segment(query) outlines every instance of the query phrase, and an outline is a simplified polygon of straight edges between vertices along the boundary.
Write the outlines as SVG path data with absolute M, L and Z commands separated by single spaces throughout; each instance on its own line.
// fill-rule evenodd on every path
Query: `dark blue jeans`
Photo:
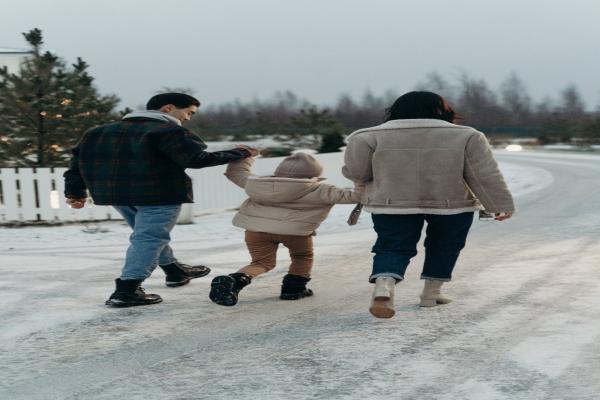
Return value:
M 419 241 L 424 223 L 427 222 L 425 245 L 425 260 L 421 276 L 422 279 L 430 279 L 450 282 L 452 273 L 460 252 L 465 246 L 467 236 L 473 220 L 473 212 L 450 215 L 416 214 L 401 215 L 397 214 L 372 214 L 374 228 L 378 236 L 372 250 L 374 254 L 372 274 L 369 279 L 372 284 L 378 276 L 390 276 L 400 280 L 404 279 L 405 272 L 411 258 L 417 254 L 416 246 Z

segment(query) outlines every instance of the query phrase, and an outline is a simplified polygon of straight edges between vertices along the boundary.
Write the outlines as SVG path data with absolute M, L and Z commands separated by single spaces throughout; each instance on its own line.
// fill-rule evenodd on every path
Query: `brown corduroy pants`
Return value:
M 259 232 L 245 231 L 245 241 L 252 260 L 250 264 L 242 268 L 238 271 L 254 277 L 271 270 L 276 266 L 276 254 L 280 243 L 288 248 L 291 259 L 291 264 L 289 268 L 289 274 L 298 275 L 309 278 L 313 263 L 313 243 L 312 236 L 282 235 Z

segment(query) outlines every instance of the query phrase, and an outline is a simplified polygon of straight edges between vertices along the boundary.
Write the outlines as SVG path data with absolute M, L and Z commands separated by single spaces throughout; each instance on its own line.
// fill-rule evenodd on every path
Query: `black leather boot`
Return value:
M 214 303 L 225 306 L 232 306 L 238 303 L 238 295 L 241 289 L 251 283 L 251 277 L 244 273 L 233 273 L 225 276 L 218 276 L 213 279 L 211 285 L 211 289 L 209 297 Z
M 160 265 L 160 268 L 166 273 L 165 282 L 167 287 L 176 287 L 185 285 L 190 282 L 191 279 L 202 277 L 206 275 L 210 272 L 210 268 L 201 265 L 199 266 L 191 266 L 179 262 L 175 262 L 167 265 Z
M 312 290 L 306 288 L 306 284 L 311 280 L 303 276 L 288 274 L 284 276 L 282 284 L 281 291 L 280 299 L 285 300 L 297 300 L 302 298 L 311 296 L 314 294 Z
M 126 280 L 116 279 L 116 290 L 104 304 L 115 307 L 124 307 L 139 306 L 159 303 L 162 302 L 162 298 L 157 294 L 146 294 L 144 290 L 140 285 L 143 280 Z

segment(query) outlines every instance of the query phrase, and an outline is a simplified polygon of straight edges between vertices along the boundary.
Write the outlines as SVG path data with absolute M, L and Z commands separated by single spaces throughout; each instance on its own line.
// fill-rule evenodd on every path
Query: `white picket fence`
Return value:
M 63 174 L 67 168 L 0 168 L 0 224 L 41 221 L 50 222 L 66 222 L 123 219 L 112 207 L 94 205 L 91 201 L 82 209 L 71 209 L 65 204 Z M 195 203 L 191 210 L 193 215 L 199 215 L 217 210 L 237 208 L 246 197 L 245 192 L 224 177 L 225 165 L 197 170 L 191 169 L 186 171 L 193 181 Z M 351 187 L 352 183 L 342 176 L 343 153 L 330 153 L 315 155 L 323 165 L 328 182 L 341 186 Z M 270 175 L 283 158 L 259 158 L 253 168 L 253 173 L 260 175 Z

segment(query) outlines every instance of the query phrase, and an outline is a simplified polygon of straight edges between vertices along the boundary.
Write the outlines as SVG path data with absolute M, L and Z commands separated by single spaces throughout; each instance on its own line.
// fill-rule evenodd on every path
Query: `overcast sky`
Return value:
M 288 89 L 309 100 L 321 104 L 333 103 L 342 92 L 359 97 L 368 89 L 378 95 L 389 89 L 400 93 L 411 89 L 431 71 L 437 71 L 450 80 L 455 80 L 463 70 L 473 77 L 484 79 L 495 89 L 513 70 L 521 76 L 536 102 L 547 96 L 554 97 L 571 82 L 578 87 L 590 109 L 600 105 L 600 50 L 600 0 L 254 0 L 1 0 L 0 47 L 27 48 L 21 33 L 37 26 L 43 30 L 47 47 L 72 63 L 78 55 L 89 63 L 100 93 L 115 93 L 123 100 L 122 106 L 136 107 L 162 87 L 190 87 L 204 104 L 218 104 L 238 98 L 244 100 L 269 98 L 275 91 Z

